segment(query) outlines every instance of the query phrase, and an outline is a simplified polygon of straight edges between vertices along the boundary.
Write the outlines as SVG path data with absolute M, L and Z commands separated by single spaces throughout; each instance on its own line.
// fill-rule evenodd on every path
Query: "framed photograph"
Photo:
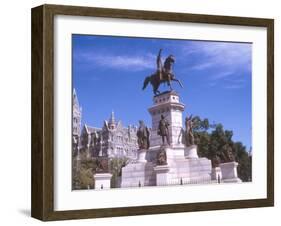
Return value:
M 274 206 L 274 19 L 235 17 L 116 9 L 50 5 L 43 5 L 32 9 L 32 216 L 43 221 L 181 212 Z

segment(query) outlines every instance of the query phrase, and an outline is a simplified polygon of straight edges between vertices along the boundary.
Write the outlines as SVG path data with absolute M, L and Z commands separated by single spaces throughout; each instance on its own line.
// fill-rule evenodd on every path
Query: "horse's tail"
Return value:
M 144 81 L 142 90 L 144 90 L 147 86 L 150 81 L 150 76 L 147 76 Z

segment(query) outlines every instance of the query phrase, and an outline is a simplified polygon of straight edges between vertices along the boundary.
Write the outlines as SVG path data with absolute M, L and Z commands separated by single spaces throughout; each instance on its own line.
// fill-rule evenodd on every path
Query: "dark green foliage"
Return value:
M 93 177 L 96 172 L 97 166 L 96 164 L 97 162 L 95 158 L 87 159 L 86 156 L 86 152 L 82 151 L 80 155 L 80 160 L 77 160 L 77 156 L 73 157 L 73 165 L 72 170 L 73 168 L 72 177 L 72 187 L 74 190 L 77 189 L 93 189 L 95 185 L 94 182 L 94 177 Z M 109 161 L 109 171 L 112 175 L 111 182 L 111 186 L 112 188 L 116 187 L 120 184 L 120 180 L 122 168 L 124 166 L 127 164 L 128 160 L 127 158 L 110 158 Z
M 236 153 L 236 156 L 239 161 L 238 170 L 238 174 L 241 180 L 244 181 L 251 181 L 252 179 L 252 160 L 251 156 L 247 155 L 249 154 L 245 152 L 245 148 L 242 144 L 241 142 L 236 142 L 234 145 Z
M 90 189 L 94 188 L 94 180 L 93 176 L 95 172 L 96 167 L 96 161 L 90 160 L 92 159 L 88 160 L 86 157 L 86 153 L 84 152 L 83 151 L 80 155 L 80 160 L 77 160 L 77 157 L 73 158 L 73 165 L 72 170 L 73 168 L 72 176 L 73 174 L 72 187 L 74 189 Z
M 122 158 L 112 158 L 110 161 L 109 169 L 111 174 L 112 174 L 111 183 L 111 187 L 113 188 L 120 187 L 121 175 L 122 171 L 122 167 L 126 166 L 126 165 L 128 162 L 128 158 L 124 158 L 126 157 Z
M 239 163 L 238 168 L 238 174 L 239 178 L 243 181 L 251 181 L 252 175 L 252 169 L 251 171 L 252 166 L 251 157 L 249 156 L 245 146 L 240 142 L 235 142 L 232 140 L 233 132 L 229 130 L 224 130 L 223 125 L 218 123 L 218 124 L 214 123 L 210 124 L 208 119 L 201 119 L 199 116 L 194 117 L 195 125 L 194 130 L 195 142 L 198 146 L 198 155 L 202 157 L 206 157 L 212 160 L 216 155 L 221 156 L 225 156 L 227 147 L 231 147 L 235 160 Z

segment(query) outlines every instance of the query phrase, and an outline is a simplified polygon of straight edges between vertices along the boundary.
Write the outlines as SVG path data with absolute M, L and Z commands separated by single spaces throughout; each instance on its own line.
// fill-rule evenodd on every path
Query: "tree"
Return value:
M 82 153 L 81 151 L 80 159 L 74 158 L 73 159 L 72 185 L 73 189 L 87 189 L 91 188 L 91 189 L 95 187 L 94 175 L 95 175 L 97 169 L 96 158 L 94 158 L 88 159 L 85 151 L 83 151 Z M 110 158 L 108 159 L 109 163 L 109 171 L 112 175 L 111 182 L 111 188 L 115 188 L 119 186 L 120 178 L 122 171 L 122 167 L 124 167 L 128 162 L 128 158 L 124 157 L 116 158 L 118 157 L 114 158 Z
M 72 163 L 72 188 L 75 189 L 85 189 L 94 188 L 94 184 L 95 184 L 93 176 L 95 173 L 95 169 L 97 168 L 96 163 L 97 162 L 87 158 L 87 154 L 84 150 L 80 155 L 80 159 L 75 158 L 74 156 Z
M 233 131 L 229 130 L 225 130 L 222 124 L 216 123 L 210 124 L 208 119 L 202 119 L 197 115 L 194 119 L 195 125 L 194 130 L 195 142 L 198 147 L 198 155 L 202 157 L 206 157 L 212 160 L 217 156 L 224 158 L 228 149 L 231 148 L 235 161 L 239 162 L 238 169 L 238 174 L 239 178 L 243 181 L 251 181 L 252 176 L 252 172 L 251 168 L 252 166 L 252 162 L 251 158 L 246 150 L 246 147 L 240 142 L 234 142 L 232 139 L 233 135 Z
M 126 166 L 126 165 L 128 162 L 128 158 L 124 157 L 120 158 L 112 158 L 110 161 L 110 166 L 109 164 L 110 171 L 112 175 L 111 182 L 111 187 L 114 188 L 119 187 L 119 183 L 121 179 L 122 169 L 122 167 Z

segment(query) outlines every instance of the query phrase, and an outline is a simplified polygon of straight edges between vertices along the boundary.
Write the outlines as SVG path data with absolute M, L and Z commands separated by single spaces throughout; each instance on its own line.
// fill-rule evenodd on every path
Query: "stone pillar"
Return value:
M 193 159 L 198 159 L 197 149 L 197 145 L 192 145 L 190 146 L 185 148 L 185 154 L 186 158 Z
M 150 147 L 158 146 L 162 145 L 161 137 L 157 134 L 159 122 L 162 114 L 163 114 L 165 118 L 170 124 L 169 129 L 169 137 L 171 146 L 176 147 L 183 146 L 181 138 L 182 126 L 182 113 L 184 110 L 184 104 L 180 103 L 179 96 L 175 91 L 168 91 L 155 96 L 154 95 L 153 102 L 153 106 L 148 109 L 149 112 L 152 118 L 152 128 L 150 142 Z
M 221 163 L 219 166 L 221 169 L 222 182 L 240 182 L 242 181 L 238 178 L 237 169 L 238 163 L 236 162 L 227 162 L 225 163 Z
M 138 157 L 137 161 L 142 163 L 146 163 L 147 162 L 146 157 L 147 150 L 145 149 L 142 149 L 138 150 Z
M 161 186 L 168 185 L 169 183 L 169 177 L 168 173 L 170 169 L 168 165 L 159 165 L 155 167 L 154 166 L 154 170 L 156 174 L 156 184 L 157 186 Z
M 166 153 L 167 158 L 167 162 L 169 165 L 173 163 L 174 161 L 179 160 L 183 160 L 185 159 L 184 152 L 185 152 L 184 148 L 175 148 L 165 147 L 165 149 L 164 149 Z
M 110 189 L 110 183 L 112 175 L 113 174 L 107 173 L 99 173 L 94 175 L 95 185 L 95 189 L 98 190 L 106 189 Z

